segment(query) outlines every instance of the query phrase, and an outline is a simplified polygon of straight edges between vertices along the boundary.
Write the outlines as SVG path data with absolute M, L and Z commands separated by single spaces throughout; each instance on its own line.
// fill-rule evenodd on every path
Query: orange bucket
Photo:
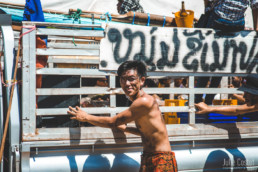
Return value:
M 176 12 L 175 15 L 175 19 L 177 27 L 184 27 L 191 28 L 193 27 L 194 15 L 194 11 L 190 10 L 186 10 L 186 12 L 189 14 L 185 17 L 181 17 L 180 15 L 180 11 Z

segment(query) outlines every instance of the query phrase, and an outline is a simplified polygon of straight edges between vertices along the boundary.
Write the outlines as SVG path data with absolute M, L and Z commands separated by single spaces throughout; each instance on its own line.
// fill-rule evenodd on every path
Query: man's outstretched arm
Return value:
M 238 106 L 221 106 L 219 107 L 209 106 L 206 104 L 202 102 L 194 105 L 196 106 L 196 107 L 199 111 L 196 112 L 196 114 L 201 114 L 210 113 L 215 112 L 213 113 L 218 113 L 226 115 L 238 115 L 247 113 L 252 112 L 258 111 L 257 107 L 254 106 L 256 105 L 251 106 L 247 106 L 246 104 Z
M 92 124 L 93 125 L 108 128 L 112 128 L 122 124 L 125 124 L 133 120 L 130 110 L 131 109 L 128 109 L 124 111 L 113 117 L 94 116 L 94 115 L 89 114 L 86 112 L 82 110 L 77 106 L 75 107 L 77 108 L 73 108 L 69 106 L 69 111 L 66 112 L 71 115 L 73 116 L 69 119 L 74 119 L 83 122 L 88 122 Z
M 104 117 L 91 115 L 86 112 L 82 110 L 78 107 L 75 108 L 69 107 L 69 109 L 68 113 L 72 115 L 71 119 L 75 119 L 82 122 L 88 122 L 92 124 L 93 125 L 108 128 L 117 128 L 124 132 L 126 132 L 140 136 L 140 134 L 139 130 L 135 127 L 129 127 L 121 123 L 127 123 L 130 119 L 125 120 L 125 118 L 121 117 L 121 114 L 118 118 L 118 116 L 112 117 Z M 121 113 L 129 113 L 128 110 L 123 112 Z
M 133 102 L 133 103 L 129 108 L 112 117 L 107 117 L 97 116 L 91 115 L 86 112 L 82 110 L 77 106 L 75 107 L 77 108 L 71 108 L 73 107 L 69 106 L 69 110 L 66 112 L 71 115 L 72 115 L 71 119 L 75 119 L 82 122 L 88 122 L 94 125 L 107 128 L 111 128 L 116 127 L 120 125 L 128 123 L 135 120 L 135 119 L 140 118 L 142 114 L 147 114 L 150 109 L 149 105 L 147 105 L 151 103 L 147 99 L 143 98 L 140 98 Z

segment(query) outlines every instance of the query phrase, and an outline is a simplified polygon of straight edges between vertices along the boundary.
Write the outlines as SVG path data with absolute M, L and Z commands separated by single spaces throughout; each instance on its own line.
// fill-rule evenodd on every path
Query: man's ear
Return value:
M 141 77 L 140 80 L 141 87 L 143 87 L 146 79 L 145 77 Z

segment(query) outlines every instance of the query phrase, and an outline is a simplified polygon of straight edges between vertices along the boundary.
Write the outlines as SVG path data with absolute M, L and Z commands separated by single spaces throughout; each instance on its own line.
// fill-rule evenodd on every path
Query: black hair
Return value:
M 127 61 L 123 63 L 119 66 L 117 73 L 119 78 L 120 78 L 123 73 L 128 70 L 132 69 L 137 70 L 138 76 L 141 77 L 146 77 L 146 65 L 141 61 Z

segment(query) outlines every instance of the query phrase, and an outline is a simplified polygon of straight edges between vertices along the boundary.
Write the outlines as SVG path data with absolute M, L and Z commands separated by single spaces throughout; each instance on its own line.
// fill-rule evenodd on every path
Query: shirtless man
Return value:
M 162 116 L 158 104 L 153 96 L 146 94 L 142 89 L 145 81 L 146 75 L 146 68 L 144 64 L 140 61 L 127 61 L 120 65 L 117 72 L 120 79 L 120 83 L 123 90 L 126 95 L 132 102 L 132 104 L 129 108 L 113 117 L 107 117 L 95 116 L 91 115 L 86 112 L 82 111 L 79 107 L 74 108 L 70 107 L 68 113 L 72 115 L 71 119 L 75 119 L 84 122 L 88 122 L 94 125 L 103 127 L 112 128 L 116 127 L 120 129 L 125 132 L 133 133 L 142 137 L 143 151 L 140 170 L 142 172 L 153 172 L 157 170 L 163 171 L 167 171 L 172 172 L 177 171 L 177 167 L 174 153 L 171 151 L 171 147 L 168 138 L 167 130 Z M 130 122 L 135 120 L 136 128 L 132 127 L 127 127 L 125 124 Z
M 237 90 L 244 91 L 244 94 L 245 104 L 238 106 L 227 106 L 215 107 L 209 106 L 202 102 L 194 105 L 200 110 L 195 113 L 198 114 L 204 114 L 214 112 L 214 113 L 218 113 L 226 115 L 238 115 L 247 113 L 254 112 L 258 111 L 258 74 L 251 74 L 247 76 L 246 81 L 246 85 L 243 85 Z

